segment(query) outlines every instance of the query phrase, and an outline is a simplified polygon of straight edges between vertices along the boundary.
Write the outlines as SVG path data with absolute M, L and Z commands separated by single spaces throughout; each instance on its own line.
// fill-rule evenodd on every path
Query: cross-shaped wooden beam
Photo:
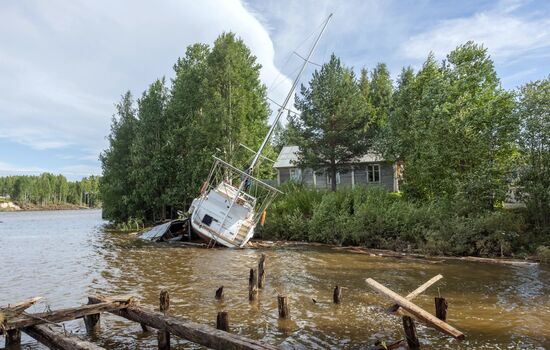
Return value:
M 391 299 L 402 308 L 418 319 L 424 322 L 434 328 L 459 340 L 463 340 L 465 336 L 463 333 L 445 322 L 437 318 L 415 304 L 371 278 L 368 278 L 366 281 L 372 288 Z

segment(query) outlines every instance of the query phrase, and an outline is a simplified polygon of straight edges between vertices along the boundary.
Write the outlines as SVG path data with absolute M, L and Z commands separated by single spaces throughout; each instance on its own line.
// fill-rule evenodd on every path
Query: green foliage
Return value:
M 111 132 L 108 137 L 109 147 L 101 153 L 100 160 L 102 164 L 103 176 L 101 182 L 101 193 L 103 200 L 103 216 L 108 219 L 120 221 L 126 221 L 136 209 L 136 202 L 133 195 L 135 186 L 131 172 L 133 168 L 131 153 L 132 145 L 136 135 L 137 122 L 135 110 L 131 93 L 128 91 L 123 95 L 120 103 L 116 105 L 117 113 L 112 119 Z
M 545 79 L 529 83 L 520 88 L 516 114 L 521 122 L 521 132 L 519 143 L 521 151 L 519 175 L 519 190 L 520 198 L 526 203 L 531 221 L 535 229 L 550 238 L 550 106 L 550 76 Z
M 99 188 L 100 184 L 100 177 L 96 176 L 85 177 L 79 181 L 70 182 L 62 175 L 56 175 L 49 173 L 44 173 L 37 176 L 12 176 L 0 177 L 0 195 L 5 197 L 9 195 L 10 199 L 23 206 L 32 205 L 44 206 L 70 204 L 93 207 L 101 205 L 101 197 Z
M 292 127 L 296 130 L 299 136 L 297 142 L 301 150 L 299 162 L 302 167 L 309 167 L 314 169 L 325 168 L 329 171 L 330 176 L 334 180 L 338 168 L 354 158 L 362 155 L 366 152 L 368 145 L 368 140 L 365 128 L 368 118 L 367 100 L 363 94 L 352 70 L 343 66 L 338 58 L 333 54 L 329 62 L 323 65 L 319 71 L 315 71 L 308 87 L 302 86 L 300 96 L 296 97 L 296 107 L 302 113 L 291 118 Z M 336 190 L 336 181 L 332 181 L 332 189 Z
M 284 189 L 285 195 L 279 197 L 268 212 L 266 224 L 258 230 L 263 239 L 286 239 L 311 241 L 342 245 L 362 245 L 368 247 L 401 250 L 414 249 L 433 254 L 496 256 L 508 256 L 530 250 L 526 243 L 525 225 L 520 214 L 507 211 L 485 211 L 466 216 L 458 214 L 457 208 L 453 202 L 416 203 L 378 188 L 359 188 L 340 190 L 334 192 L 316 191 L 295 185 L 287 185 Z
M 515 142 L 518 130 L 518 123 L 513 111 L 514 104 L 513 95 L 502 89 L 486 49 L 469 41 L 453 50 L 442 65 L 437 64 L 431 54 L 416 76 L 410 69 L 405 69 L 400 76 L 386 130 L 382 134 L 385 139 L 381 144 L 385 157 L 403 161 L 405 181 L 403 189 L 407 197 L 423 200 L 435 200 L 446 198 L 467 204 L 470 210 L 491 209 L 505 198 L 515 153 Z
M 268 129 L 269 108 L 266 100 L 265 89 L 260 80 L 260 66 L 244 42 L 232 33 L 224 33 L 217 38 L 212 47 L 204 44 L 195 44 L 188 47 L 185 55 L 174 64 L 175 77 L 167 89 L 164 79 L 157 80 L 145 91 L 134 109 L 131 96 L 128 92 L 117 107 L 117 116 L 113 119 L 109 148 L 103 152 L 101 159 L 105 176 L 103 182 L 105 217 L 117 222 L 125 222 L 132 218 L 140 218 L 148 222 L 156 221 L 175 216 L 177 209 L 184 210 L 196 195 L 207 176 L 215 154 L 241 169 L 246 169 L 254 154 L 239 145 L 243 144 L 257 150 Z M 255 176 L 270 177 L 272 172 L 271 164 L 261 164 Z M 276 157 L 269 146 L 263 154 L 268 157 Z
M 539 246 L 536 250 L 536 255 L 539 260 L 544 263 L 550 263 L 550 247 L 546 246 Z

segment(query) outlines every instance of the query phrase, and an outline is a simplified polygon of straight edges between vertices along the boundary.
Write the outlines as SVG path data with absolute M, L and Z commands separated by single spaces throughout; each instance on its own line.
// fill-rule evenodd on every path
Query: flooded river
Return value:
M 403 338 L 400 319 L 383 312 L 390 303 L 367 286 L 364 279 L 371 277 L 404 295 L 438 273 L 444 274 L 444 278 L 415 301 L 419 305 L 434 313 L 433 299 L 439 286 L 441 294 L 449 301 L 448 322 L 466 334 L 466 340 L 460 343 L 420 324 L 417 329 L 424 349 L 550 349 L 550 268 L 542 266 L 518 267 L 454 261 L 430 261 L 373 257 L 322 247 L 299 247 L 253 250 L 205 249 L 176 247 L 165 244 L 146 243 L 127 235 L 103 232 L 100 211 L 73 211 L 0 213 L 0 305 L 38 295 L 45 296 L 45 301 L 29 310 L 36 312 L 86 303 L 88 294 L 132 294 L 140 297 L 143 305 L 157 306 L 159 291 L 166 288 L 170 292 L 172 313 L 202 323 L 214 325 L 217 311 L 228 310 L 230 321 L 230 331 L 289 349 L 355 349 L 372 345 L 377 339 L 392 340 Z M 102 330 L 97 343 L 109 349 L 156 349 L 156 335 L 142 333 L 139 325 L 113 316 L 103 315 Z M 260 253 L 267 255 L 267 287 L 260 292 L 259 303 L 248 303 L 248 268 L 256 266 Z M 276 293 L 289 294 L 292 320 L 283 324 L 277 320 Z M 335 285 L 345 286 L 342 305 L 331 305 L 332 291 Z M 85 330 L 82 320 L 66 323 L 66 330 L 85 336 Z M 23 337 L 23 349 L 43 349 L 31 338 Z M 172 340 L 175 349 L 201 348 L 178 339 Z M 222 284 L 224 288 L 224 301 L 219 302 L 214 299 L 214 292 Z

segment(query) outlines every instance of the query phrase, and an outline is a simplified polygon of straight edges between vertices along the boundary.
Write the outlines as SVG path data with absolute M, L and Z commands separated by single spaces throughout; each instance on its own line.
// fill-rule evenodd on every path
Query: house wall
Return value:
M 379 162 L 375 163 L 363 163 L 354 165 L 353 174 L 351 169 L 339 171 L 338 179 L 339 178 L 338 188 L 343 188 L 355 186 L 381 186 L 389 191 L 394 191 L 394 171 L 393 164 L 388 162 Z M 325 171 L 319 170 L 315 172 L 315 179 L 311 169 L 306 169 L 301 172 L 300 181 L 307 186 L 319 188 L 330 188 L 330 182 Z M 380 182 L 369 182 L 367 168 L 371 164 L 376 164 L 380 166 Z M 298 169 L 294 167 L 289 168 L 278 168 L 278 181 L 279 185 L 289 181 L 291 177 L 291 169 Z

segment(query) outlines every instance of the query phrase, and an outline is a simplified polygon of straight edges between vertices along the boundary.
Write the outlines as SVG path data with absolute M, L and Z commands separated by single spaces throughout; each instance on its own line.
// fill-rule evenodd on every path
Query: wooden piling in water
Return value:
M 402 318 L 403 322 L 403 326 L 405 333 L 407 343 L 410 350 L 419 350 L 420 348 L 420 344 L 417 336 L 416 329 L 414 322 L 412 318 L 408 316 L 403 316 Z
M 278 295 L 277 299 L 278 303 L 278 310 L 279 318 L 284 319 L 290 318 L 290 310 L 288 302 L 288 296 Z
M 337 285 L 334 289 L 333 296 L 333 303 L 335 304 L 339 304 L 341 303 L 342 293 L 342 288 L 338 286 Z
M 435 303 L 436 317 L 442 321 L 446 321 L 447 314 L 448 304 L 445 298 L 441 297 L 435 297 Z
M 215 299 L 220 300 L 223 298 L 223 294 L 224 286 L 222 286 L 218 288 L 215 293 Z
M 159 350 L 170 350 L 170 333 L 164 329 L 158 330 L 158 346 Z M 159 311 L 166 315 L 168 311 L 170 304 L 170 300 L 168 292 L 165 289 L 160 292 L 159 300 L 160 304 Z
M 265 258 L 266 260 L 265 254 L 262 253 L 258 264 L 258 289 L 262 289 L 264 287 L 265 283 Z
M 93 314 L 84 316 L 84 321 L 86 329 L 88 335 L 92 335 L 97 334 L 100 330 L 100 313 L 95 313 L 97 314 Z M 97 304 L 97 302 L 94 302 L 92 299 L 88 298 L 88 304 Z
M 18 329 L 7 330 L 5 337 L 5 346 L 6 348 L 13 347 L 19 347 L 21 344 L 21 331 Z
M 266 349 L 273 350 L 277 349 L 276 347 L 238 335 L 225 332 L 206 325 L 196 323 L 183 318 L 165 315 L 161 313 L 134 306 L 130 306 L 123 309 L 117 309 L 107 311 L 114 314 L 136 322 L 144 323 L 151 327 L 158 329 L 164 329 L 170 332 L 171 334 L 212 349 L 225 350 L 255 350 Z M 110 298 L 97 296 L 96 298 L 101 301 L 106 301 Z
M 249 301 L 253 301 L 257 299 L 258 291 L 257 287 L 258 281 L 257 275 L 255 270 L 251 267 L 249 274 Z
M 220 311 L 222 312 L 218 312 L 217 317 L 216 324 L 216 328 L 223 331 L 228 332 L 229 330 L 229 324 L 228 313 L 225 311 Z

